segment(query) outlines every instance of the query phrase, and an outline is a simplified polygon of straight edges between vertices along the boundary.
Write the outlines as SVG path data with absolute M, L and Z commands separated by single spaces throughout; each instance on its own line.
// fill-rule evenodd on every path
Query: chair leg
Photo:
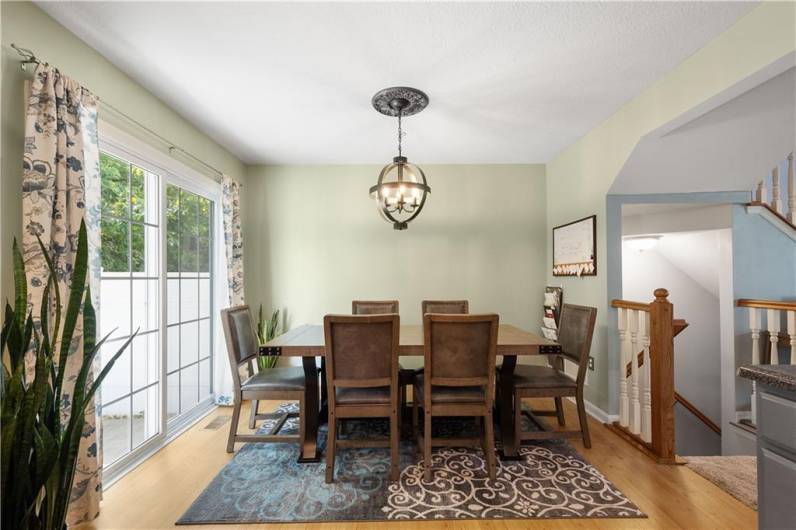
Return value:
M 496 453 L 495 449 L 493 420 L 492 411 L 490 410 L 484 418 L 485 432 L 487 449 L 486 454 L 488 470 L 488 475 L 490 479 L 495 480 L 496 476 Z
M 398 427 L 399 438 L 401 437 L 403 430 L 403 423 L 404 409 L 406 402 L 406 386 L 399 386 L 399 400 L 397 413 Z
M 580 425 L 584 446 L 587 448 L 591 448 L 591 443 L 588 428 L 587 415 L 586 415 L 584 399 L 582 389 L 578 389 L 576 396 L 576 401 Z
M 565 426 L 565 419 L 563 406 L 561 397 L 554 397 L 555 405 L 558 422 L 559 426 Z
M 299 456 L 301 456 L 301 445 L 305 441 L 306 423 L 306 416 L 307 418 L 306 409 L 306 395 L 302 394 L 299 399 Z
M 227 446 L 227 453 L 234 453 L 234 446 L 237 433 L 238 425 L 241 409 L 241 400 L 238 398 L 236 398 L 234 403 L 233 412 L 231 420 L 230 429 Z
M 413 396 L 413 401 L 411 419 L 412 427 L 411 432 L 413 444 L 417 446 L 418 441 L 417 428 L 419 412 L 419 405 L 417 401 L 416 396 Z
M 255 429 L 256 425 L 256 415 L 258 414 L 258 410 L 259 400 L 252 400 L 252 403 L 250 411 L 249 425 L 249 429 Z
M 398 449 L 401 431 L 400 416 L 399 411 L 393 410 L 391 415 L 390 422 L 391 429 L 390 436 L 391 463 L 390 470 L 390 480 L 394 481 L 398 480 L 399 472 L 399 456 Z M 402 406 L 399 402 L 398 407 Z
M 432 435 L 432 417 L 430 408 L 426 408 L 424 416 L 423 455 L 424 467 L 424 481 L 431 482 Z
M 326 483 L 332 483 L 334 479 L 334 468 L 335 464 L 337 419 L 333 412 L 334 411 L 329 411 L 328 424 L 327 448 L 326 455 L 326 475 L 325 479 Z

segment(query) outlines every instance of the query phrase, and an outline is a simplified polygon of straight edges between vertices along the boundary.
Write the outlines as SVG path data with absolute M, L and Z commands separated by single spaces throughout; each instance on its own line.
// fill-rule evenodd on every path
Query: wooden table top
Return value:
M 323 325 L 308 325 L 296 327 L 261 346 L 261 350 L 264 354 L 301 357 L 306 356 L 325 356 L 325 343 Z M 531 355 L 555 353 L 559 351 L 559 345 L 555 342 L 508 324 L 499 324 L 497 347 L 497 355 Z M 399 354 L 403 356 L 422 356 L 424 352 L 424 342 L 422 325 L 401 325 L 399 344 L 400 350 Z

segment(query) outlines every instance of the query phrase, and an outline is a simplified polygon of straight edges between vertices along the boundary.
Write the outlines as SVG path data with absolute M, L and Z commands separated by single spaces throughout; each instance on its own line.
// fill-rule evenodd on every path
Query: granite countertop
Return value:
M 773 386 L 786 391 L 796 392 L 796 365 L 747 365 L 739 368 L 738 375 L 762 384 Z

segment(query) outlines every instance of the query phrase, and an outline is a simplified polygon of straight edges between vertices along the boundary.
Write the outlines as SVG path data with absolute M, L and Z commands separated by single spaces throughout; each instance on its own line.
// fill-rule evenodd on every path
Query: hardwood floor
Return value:
M 402 522 L 386 523 L 391 529 L 463 530 L 564 529 L 611 529 L 684 528 L 693 529 L 756 528 L 756 512 L 684 466 L 659 466 L 590 417 L 593 449 L 585 449 L 579 440 L 570 441 L 583 455 L 648 515 L 648 519 L 507 520 Z M 219 428 L 212 430 L 204 429 L 214 418 L 231 415 L 231 408 L 219 408 L 114 485 L 105 493 L 100 517 L 92 523 L 83 525 L 81 529 L 148 529 L 173 528 L 174 523 L 232 456 L 224 451 L 230 423 L 226 420 Z M 363 530 L 375 526 L 372 522 L 357 523 L 283 524 L 261 525 L 220 525 L 223 530 L 265 528 L 326 530 L 349 529 Z M 577 423 L 574 405 L 565 401 L 567 423 Z M 246 432 L 247 408 L 241 419 L 241 432 Z M 204 525 L 190 528 L 205 529 L 212 526 Z M 270 410 L 278 403 L 272 402 L 266 407 Z

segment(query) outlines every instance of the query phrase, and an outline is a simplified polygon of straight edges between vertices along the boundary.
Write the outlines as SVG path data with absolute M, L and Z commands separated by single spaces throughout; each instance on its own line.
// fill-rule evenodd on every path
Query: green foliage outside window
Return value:
M 146 253 L 144 220 L 156 224 L 157 220 L 145 219 L 146 211 L 146 172 L 133 164 L 102 152 L 100 158 L 102 218 L 102 267 L 105 272 L 129 272 L 132 264 L 132 272 L 143 272 L 145 268 Z M 210 272 L 210 241 L 211 201 L 173 185 L 168 185 L 166 189 L 167 257 L 167 272 Z M 151 235 L 156 230 L 149 228 Z

